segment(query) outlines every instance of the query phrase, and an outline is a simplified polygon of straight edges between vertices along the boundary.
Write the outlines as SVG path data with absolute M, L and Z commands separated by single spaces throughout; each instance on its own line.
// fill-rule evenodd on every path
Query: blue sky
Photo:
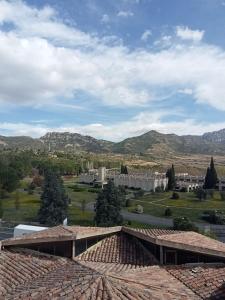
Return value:
M 154 129 L 164 133 L 189 134 L 200 134 L 225 127 L 225 0 L 103 0 L 48 0 L 10 1 L 0 0 L 0 135 L 29 135 L 37 138 L 49 131 L 70 131 L 116 141 Z

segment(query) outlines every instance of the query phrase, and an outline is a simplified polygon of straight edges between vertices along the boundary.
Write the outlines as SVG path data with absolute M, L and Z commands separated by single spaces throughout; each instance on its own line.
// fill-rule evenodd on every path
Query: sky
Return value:
M 21 135 L 39 137 L 50 131 L 73 132 L 113 141 L 119 141 L 125 138 L 142 134 L 150 130 L 181 135 L 192 134 L 199 135 L 206 132 L 225 128 L 225 0 L 74 0 L 42 0 L 12 1 L 0 0 L 0 135 L 12 136 Z

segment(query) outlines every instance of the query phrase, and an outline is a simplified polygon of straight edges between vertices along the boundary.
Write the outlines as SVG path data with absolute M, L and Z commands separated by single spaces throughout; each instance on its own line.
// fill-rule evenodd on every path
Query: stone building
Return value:
M 105 168 L 101 168 L 85 174 L 81 174 L 79 180 L 82 183 L 92 184 L 96 183 L 103 184 L 107 183 L 107 180 L 112 179 L 114 182 L 116 186 L 124 186 L 130 188 L 143 189 L 141 190 L 148 191 L 155 191 L 156 188 L 162 188 L 162 190 L 165 190 L 168 182 L 168 180 L 165 175 L 166 174 L 150 174 L 146 173 L 138 174 L 119 174 L 115 172 L 111 172 Z

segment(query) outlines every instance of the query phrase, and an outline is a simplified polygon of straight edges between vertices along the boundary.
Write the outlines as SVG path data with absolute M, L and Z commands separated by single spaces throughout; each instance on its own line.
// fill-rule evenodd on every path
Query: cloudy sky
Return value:
M 68 131 L 91 135 L 98 138 L 117 141 L 130 136 L 138 135 L 152 129 L 165 133 L 188 134 L 200 134 L 225 127 L 225 0 L 74 0 L 40 0 L 12 1 L 0 0 L 0 135 L 29 135 L 35 137 L 43 136 L 47 131 Z

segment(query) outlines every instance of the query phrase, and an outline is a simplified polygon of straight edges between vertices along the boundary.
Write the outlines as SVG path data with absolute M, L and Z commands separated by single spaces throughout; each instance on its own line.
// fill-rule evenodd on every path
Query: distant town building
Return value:
M 116 186 L 123 186 L 131 188 L 141 189 L 145 191 L 155 191 L 157 187 L 165 190 L 167 186 L 168 180 L 165 175 L 160 173 L 152 174 L 148 173 L 132 174 L 119 174 L 116 172 L 111 170 L 107 170 L 107 169 L 103 167 L 96 170 L 92 170 L 87 173 L 80 175 L 80 183 L 95 184 L 102 185 L 106 184 L 109 179 L 113 180 Z

